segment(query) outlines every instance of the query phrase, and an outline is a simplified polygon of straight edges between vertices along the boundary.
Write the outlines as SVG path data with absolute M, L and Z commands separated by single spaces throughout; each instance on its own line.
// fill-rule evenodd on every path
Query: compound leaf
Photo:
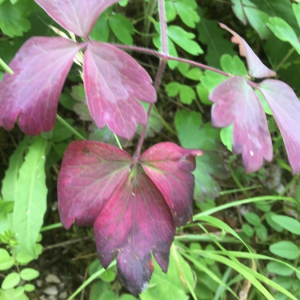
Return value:
M 53 128 L 56 118 L 56 112 L 60 94 L 67 74 L 73 62 L 73 58 L 82 46 L 64 38 L 57 37 L 51 38 L 37 37 L 33 37 L 24 44 L 10 64 L 10 68 L 14 71 L 14 75 L 6 74 L 0 84 L 0 125 L 6 129 L 11 130 L 18 117 L 21 130 L 28 135 L 37 135 L 44 131 L 49 131 Z
M 35 0 L 35 2 L 41 6 L 53 19 L 65 29 L 74 33 L 79 36 L 87 38 L 92 29 L 92 28 L 100 14 L 107 8 L 111 5 L 115 3 L 119 2 L 119 0 L 51 0 L 53 1 L 45 0 Z
M 300 163 L 299 156 L 300 142 L 299 131 L 300 109 L 300 104 L 299 100 L 293 90 L 285 83 L 278 80 L 274 80 L 268 79 L 263 81 L 260 85 L 261 90 L 271 110 L 282 135 L 291 167 L 294 174 L 300 172 Z
M 264 110 L 257 96 L 252 88 L 247 83 L 245 78 L 236 76 L 228 79 L 216 87 L 210 95 L 210 100 L 215 103 L 212 108 L 212 124 L 216 127 L 227 127 L 233 123 L 234 124 L 233 131 L 232 147 L 234 153 L 242 154 L 245 170 L 248 173 L 258 170 L 263 164 L 263 159 L 271 161 L 273 155 L 272 150 L 272 143 Z
M 117 254 L 117 264 L 119 276 L 124 284 L 135 296 L 146 288 L 153 270 L 152 254 L 164 272 L 167 272 L 170 247 L 173 240 L 176 224 L 184 224 L 191 214 L 190 202 L 194 181 L 193 176 L 189 173 L 195 168 L 194 155 L 199 155 L 200 151 L 192 150 L 185 150 L 172 143 L 163 143 L 156 145 L 149 149 L 138 159 L 132 159 L 128 153 L 114 146 L 92 141 L 74 141 L 68 148 L 64 157 L 58 181 L 58 188 L 59 210 L 64 227 L 69 228 L 74 221 L 78 225 L 94 225 L 94 230 L 99 258 L 103 266 L 107 267 Z M 186 203 L 181 202 L 180 195 L 187 198 Z
M 147 72 L 128 54 L 111 45 L 97 42 L 90 42 L 84 56 L 84 82 L 88 105 L 91 114 L 95 122 L 99 128 L 103 128 L 106 124 L 116 134 L 126 139 L 131 139 L 136 131 L 136 123 L 145 125 L 147 118 L 146 112 L 139 100 L 151 103 L 156 102 L 156 93 L 154 87 L 151 85 L 152 81 Z

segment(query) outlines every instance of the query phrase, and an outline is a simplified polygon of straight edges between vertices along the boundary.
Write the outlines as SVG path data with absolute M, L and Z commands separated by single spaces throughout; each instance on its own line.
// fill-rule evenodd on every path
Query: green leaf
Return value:
M 15 197 L 17 186 L 17 182 L 19 175 L 19 170 L 22 165 L 24 160 L 23 157 L 24 153 L 28 147 L 29 142 L 29 138 L 25 137 L 19 144 L 17 148 L 10 157 L 9 162 L 9 168 L 5 171 L 5 176 L 2 183 L 2 192 L 3 200 L 10 201 L 15 201 Z
M 25 14 L 23 8 L 24 7 L 22 3 L 13 4 L 9 1 L 7 0 L 3 0 L 5 1 L 0 4 L 0 28 L 3 32 L 5 34 L 9 36 L 10 37 L 18 36 L 22 36 L 24 32 L 28 31 L 31 27 L 29 20 L 25 18 L 27 14 L 25 9 Z
M 0 300 L 29 300 L 29 299 L 24 293 L 22 294 L 18 297 L 15 296 L 15 289 L 11 288 L 12 289 L 0 290 Z
M 233 124 L 227 127 L 222 128 L 220 132 L 220 136 L 222 143 L 226 146 L 228 150 L 232 152 L 232 140 L 233 128 Z
M 9 274 L 5 277 L 5 278 L 1 285 L 2 289 L 9 289 L 15 287 L 20 281 L 20 275 L 18 273 L 14 272 Z
M 196 90 L 199 98 L 202 103 L 206 105 L 210 105 L 214 104 L 210 101 L 209 100 L 209 92 L 201 83 L 196 86 Z
M 180 142 L 183 147 L 188 148 L 200 149 L 204 151 L 216 151 L 220 145 L 219 130 L 212 127 L 210 123 L 203 124 L 201 114 L 193 111 L 189 113 L 185 111 L 178 111 L 175 115 L 175 126 L 178 133 L 178 137 Z M 212 176 L 219 178 L 226 178 L 227 174 L 224 168 L 222 160 L 216 153 L 210 152 L 206 152 L 201 156 L 196 158 L 196 168 L 193 173 L 195 176 L 195 188 L 194 197 L 198 200 L 202 200 L 206 197 L 213 199 L 219 194 L 220 188 L 218 183 Z
M 20 275 L 23 280 L 29 281 L 35 279 L 39 276 L 39 272 L 37 270 L 30 268 L 26 268 L 21 271 Z
M 102 275 L 101 273 L 100 277 L 101 279 L 106 282 L 111 282 L 115 280 L 116 276 L 116 272 L 111 269 L 106 270 Z
M 182 28 L 178 26 L 172 25 L 168 27 L 168 37 L 175 43 L 183 49 L 188 53 L 196 56 L 203 53 L 203 51 L 199 45 L 194 41 L 195 35 L 192 33 L 186 31 Z
M 237 55 L 231 56 L 227 54 L 222 55 L 222 56 L 220 61 L 222 69 L 226 72 L 232 74 L 240 76 L 247 76 L 248 74 L 247 68 L 246 68 L 244 63 L 243 62 Z
M 295 235 L 300 235 L 300 222 L 294 218 L 282 215 L 272 215 L 272 220 L 285 229 L 292 233 L 297 234 Z
M 22 286 L 18 286 L 14 291 L 14 297 L 17 298 L 23 295 L 24 293 L 24 287 Z
M 215 72 L 208 70 L 206 70 L 203 77 L 201 77 L 201 82 L 204 87 L 210 92 L 217 86 L 228 78 L 228 77 L 225 76 Z
M 13 257 L 9 255 L 9 253 L 4 249 L 0 249 L 0 269 L 1 271 L 10 269 L 14 264 L 14 262 L 15 262 Z
M 180 88 L 180 94 L 179 92 L 181 102 L 184 104 L 190 104 L 196 99 L 196 95 L 194 90 L 189 86 L 185 85 L 181 85 Z
M 274 281 L 275 282 L 284 288 L 288 290 L 292 287 L 293 281 L 291 277 L 281 276 L 279 276 L 275 278 Z
M 109 38 L 110 32 L 108 21 L 109 17 L 107 16 L 106 15 L 108 10 L 105 11 L 105 12 L 101 14 L 99 18 L 97 20 L 89 36 L 91 39 L 96 41 L 103 42 L 108 42 Z
M 28 292 L 33 292 L 35 290 L 35 286 L 31 284 L 25 284 L 24 287 L 25 291 Z
M 297 22 L 299 27 L 300 27 L 300 4 L 293 3 L 292 6 Z
M 300 44 L 296 34 L 292 27 L 284 20 L 280 18 L 276 17 L 271 17 L 273 18 L 269 18 L 269 22 L 267 24 L 268 26 L 272 31 L 279 39 L 283 41 L 288 42 L 294 47 L 299 54 L 300 54 Z
M 132 45 L 133 41 L 132 35 L 135 33 L 134 27 L 132 23 L 124 16 L 120 14 L 113 14 L 109 19 L 109 25 L 111 29 L 118 39 L 123 43 L 127 45 Z
M 21 250 L 21 251 L 17 253 L 16 260 L 22 265 L 26 265 L 33 260 L 34 260 L 34 257 L 30 256 L 25 250 Z
M 266 215 L 266 220 L 269 226 L 271 227 L 276 231 L 281 232 L 283 231 L 283 227 L 278 224 L 277 222 L 273 221 L 272 217 L 276 215 L 274 212 L 268 212 Z
M 45 153 L 47 142 L 40 136 L 34 138 L 25 159 L 25 161 L 20 169 L 19 178 L 17 183 L 17 187 L 14 212 L 13 213 L 13 226 L 18 243 L 32 256 L 37 257 L 36 248 L 35 243 L 38 237 L 39 231 L 43 223 L 44 214 L 46 210 L 47 190 L 45 182 L 45 172 L 44 168 L 45 160 Z
M 292 242 L 288 241 L 282 241 L 271 245 L 270 247 L 270 251 L 274 254 L 281 257 L 291 260 L 293 260 L 299 257 L 299 249 L 297 245 Z
M 209 65 L 220 69 L 220 60 L 222 55 L 226 53 L 234 56 L 235 52 L 233 49 L 234 45 L 230 41 L 228 38 L 224 38 L 226 32 L 220 28 L 217 21 L 213 20 L 209 20 L 205 18 L 206 11 L 200 7 L 198 7 L 198 10 L 201 20 L 197 25 L 197 30 L 199 34 L 198 37 L 199 41 L 207 46 L 207 50 L 205 54 L 205 59 Z
M 176 82 L 172 82 L 168 83 L 165 87 L 165 90 L 167 94 L 169 97 L 173 97 L 177 96 L 180 90 L 180 85 L 181 87 L 180 83 Z
M 259 225 L 255 227 L 255 231 L 258 238 L 262 241 L 266 241 L 268 237 L 268 233 L 267 229 L 263 224 L 259 224 Z
M 248 223 L 253 224 L 251 225 L 257 226 L 261 224 L 261 223 L 260 219 L 258 215 L 252 212 L 249 212 L 244 215 L 244 216 Z
M 170 1 L 166 1 L 165 3 L 166 7 L 167 19 L 169 21 L 175 20 L 176 14 L 178 14 L 184 24 L 189 27 L 194 28 L 195 28 L 196 24 L 194 24 L 200 22 L 200 18 L 198 15 L 196 11 L 197 5 L 196 1 L 192 0 L 174 0 Z
M 289 267 L 278 262 L 271 262 L 267 264 L 267 270 L 272 273 L 279 275 L 285 276 L 289 276 L 294 273 L 294 270 Z
M 254 233 L 254 229 L 248 224 L 243 224 L 242 228 L 244 232 L 247 236 L 252 237 Z
M 137 299 L 133 296 L 129 294 L 124 294 L 118 299 L 121 300 L 135 300 Z
M 162 130 L 164 125 L 163 124 L 161 118 L 154 108 L 153 110 L 152 108 L 150 115 L 150 117 L 148 121 L 148 125 L 147 125 L 145 137 L 153 137 Z M 137 134 L 141 135 L 143 128 L 142 126 L 138 124 L 137 127 Z M 141 103 L 147 112 L 148 111 L 149 105 L 149 103 L 143 102 L 141 102 Z

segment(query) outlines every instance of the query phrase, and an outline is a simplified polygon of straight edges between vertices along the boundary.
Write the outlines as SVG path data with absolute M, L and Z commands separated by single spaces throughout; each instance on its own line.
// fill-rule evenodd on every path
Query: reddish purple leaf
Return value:
M 131 139 L 136 131 L 136 122 L 144 126 L 147 119 L 146 112 L 139 100 L 151 103 L 156 102 L 156 93 L 149 75 L 130 55 L 109 44 L 94 42 L 90 42 L 84 56 L 84 82 L 89 109 L 94 120 L 100 129 L 106 125 L 116 134 L 126 139 Z
M 195 156 L 201 156 L 203 151 L 197 150 L 184 149 L 172 143 L 167 142 L 158 144 L 150 148 L 142 154 L 141 161 L 142 165 L 147 174 L 156 185 L 164 196 L 172 212 L 174 223 L 176 227 L 184 225 L 192 215 L 192 210 L 191 206 L 194 190 L 194 175 L 190 173 L 195 169 Z
M 274 117 L 277 123 L 282 135 L 286 148 L 289 160 L 294 174 L 300 172 L 300 125 L 300 103 L 298 98 L 292 89 L 288 85 L 281 81 L 268 79 L 263 81 L 259 86 L 266 100 L 272 111 Z
M 242 154 L 245 170 L 248 173 L 258 170 L 263 164 L 263 158 L 268 161 L 272 161 L 272 143 L 265 114 L 262 106 L 257 96 L 252 88 L 247 83 L 245 78 L 236 76 L 228 79 L 215 88 L 210 95 L 210 100 L 215 103 L 212 108 L 212 124 L 216 127 L 226 127 L 234 123 L 233 134 L 233 153 Z
M 92 226 L 102 207 L 110 198 L 116 189 L 120 188 L 127 178 L 132 159 L 127 152 L 123 151 L 116 147 L 98 142 L 88 141 L 81 142 L 77 141 L 70 144 L 64 157 L 59 176 L 58 188 L 59 210 L 62 223 L 67 230 L 75 220 L 75 225 L 84 226 Z
M 119 2 L 119 0 L 35 0 L 35 2 L 41 6 L 54 20 L 64 28 L 69 31 L 70 31 L 79 36 L 87 38 L 100 14 L 107 8 L 113 4 Z
M 194 188 L 194 179 L 190 172 L 195 168 L 194 155 L 200 155 L 201 151 L 183 149 L 171 143 L 162 143 L 152 147 L 142 155 L 140 161 L 132 159 L 126 152 L 116 147 L 98 142 L 86 141 L 75 141 L 68 148 L 64 157 L 58 181 L 58 192 L 59 210 L 64 227 L 69 228 L 74 221 L 78 225 L 91 225 L 94 221 L 94 230 L 99 257 L 103 266 L 107 267 L 117 254 L 117 266 L 120 277 L 125 286 L 135 295 L 145 289 L 153 271 L 152 254 L 165 273 L 168 267 L 169 252 L 175 231 L 175 224 L 184 224 L 191 215 L 190 199 Z M 188 198 L 181 201 L 178 197 L 186 197 Z M 142 171 L 142 166 L 146 172 Z
M 219 23 L 221 28 L 225 29 L 230 32 L 233 36 L 232 38 L 232 42 L 238 44 L 239 46 L 240 55 L 246 57 L 249 73 L 252 77 L 257 78 L 261 78 L 274 76 L 277 74 L 276 73 L 265 66 L 258 57 L 253 51 L 243 38 L 241 37 L 235 32 L 222 23 Z
M 24 133 L 30 135 L 37 135 L 44 131 L 48 131 L 52 129 L 55 123 L 57 107 L 60 94 L 66 77 L 73 62 L 75 55 L 83 46 L 75 43 L 70 40 L 58 37 L 51 38 L 37 37 L 33 37 L 24 44 L 10 64 L 10 68 L 14 71 L 13 75 L 6 74 L 0 84 L 0 125 L 10 131 L 19 116 L 19 126 Z
M 175 231 L 172 221 L 172 216 L 169 208 L 163 196 L 155 185 L 149 178 L 138 169 L 136 169 L 131 179 L 127 181 L 121 189 L 117 190 L 110 200 L 100 213 L 94 225 L 94 230 L 99 257 L 103 266 L 106 268 L 118 252 L 117 265 L 120 277 L 123 283 L 132 294 L 137 295 L 146 288 L 151 277 L 153 266 L 151 255 L 152 252 L 156 260 L 164 272 L 168 270 L 169 252 Z

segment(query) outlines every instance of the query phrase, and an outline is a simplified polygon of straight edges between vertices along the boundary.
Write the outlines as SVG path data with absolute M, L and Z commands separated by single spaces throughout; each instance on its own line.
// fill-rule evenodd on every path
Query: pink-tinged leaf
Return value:
M 195 156 L 201 156 L 203 151 L 186 149 L 180 147 L 172 143 L 167 142 L 165 143 L 160 143 L 148 149 L 141 157 L 141 162 L 145 171 L 161 192 L 165 198 L 171 210 L 175 227 L 182 226 L 192 217 L 192 209 L 191 205 L 194 191 L 194 175 L 190 173 L 195 169 Z
M 100 14 L 107 8 L 113 4 L 119 2 L 119 0 L 35 0 L 35 2 L 41 6 L 54 20 L 64 28 L 69 31 L 70 31 L 79 36 L 87 38 Z
M 75 43 L 70 40 L 58 37 L 51 38 L 37 37 L 33 37 L 23 45 L 10 64 L 10 68 L 14 71 L 13 75 L 6 74 L 0 84 L 0 125 L 6 129 L 11 130 L 18 117 L 21 130 L 28 135 L 37 135 L 44 131 L 50 131 L 55 124 L 57 107 L 60 94 L 66 77 L 73 62 L 75 55 L 83 46 Z
M 146 288 L 151 277 L 153 266 L 151 255 L 152 252 L 156 260 L 164 272 L 168 271 L 169 251 L 174 236 L 175 230 L 172 223 L 172 218 L 170 210 L 163 196 L 155 185 L 149 178 L 138 169 L 136 169 L 132 178 L 126 182 L 122 188 L 116 192 L 101 212 L 94 225 L 94 230 L 99 257 L 102 264 L 106 268 L 118 252 L 117 263 L 118 271 L 122 282 L 132 294 L 137 295 Z
M 139 100 L 151 103 L 156 102 L 156 93 L 149 75 L 131 56 L 111 45 L 103 43 L 94 42 L 90 42 L 84 56 L 84 83 L 89 109 L 94 120 L 98 127 L 101 128 L 107 125 L 112 132 L 126 139 L 131 139 L 136 131 L 137 123 L 145 126 L 147 119 L 146 112 Z
M 233 153 L 242 154 L 245 171 L 248 173 L 258 170 L 263 164 L 263 158 L 268 161 L 272 161 L 272 143 L 264 110 L 257 96 L 252 88 L 247 83 L 246 79 L 242 77 L 232 77 L 223 82 L 214 89 L 210 95 L 210 100 L 215 103 L 212 108 L 212 124 L 216 127 L 226 127 L 234 123 L 233 134 Z
M 118 271 L 122 282 L 135 296 L 146 288 L 153 270 L 152 254 L 164 272 L 167 272 L 170 247 L 174 237 L 176 222 L 182 225 L 191 215 L 191 197 L 194 185 L 194 179 L 191 173 L 195 166 L 194 156 L 202 153 L 197 150 L 185 150 L 171 143 L 162 143 L 154 146 L 144 153 L 139 160 L 131 158 L 128 153 L 116 147 L 98 142 L 86 141 L 75 141 L 68 148 L 65 154 L 58 180 L 58 192 L 59 210 L 63 225 L 68 229 L 74 221 L 79 225 L 91 225 L 94 221 L 94 230 L 99 257 L 103 266 L 107 267 L 116 255 Z M 188 197 L 181 201 L 178 197 Z M 172 177 L 171 172 L 177 172 Z M 174 218 L 174 212 L 178 214 Z M 158 173 L 154 172 L 156 167 Z
M 68 229 L 75 220 L 75 225 L 84 226 L 92 226 L 100 211 L 116 190 L 121 187 L 127 178 L 132 160 L 128 153 L 114 146 L 98 142 L 88 141 L 75 141 L 69 145 L 65 153 L 58 180 L 58 203 L 61 220 L 64 227 Z
M 287 153 L 292 170 L 293 174 L 300 172 L 300 103 L 298 98 L 290 86 L 281 81 L 268 79 L 263 81 L 259 86 L 271 110 L 280 130 L 286 147 Z
M 230 32 L 233 36 L 232 38 L 232 42 L 238 44 L 239 46 L 240 55 L 246 57 L 248 68 L 249 73 L 252 77 L 257 78 L 261 78 L 274 76 L 277 74 L 276 73 L 265 66 L 258 57 L 253 51 L 243 38 L 241 37 L 235 32 L 225 25 L 221 23 L 219 23 L 221 28 L 225 29 Z

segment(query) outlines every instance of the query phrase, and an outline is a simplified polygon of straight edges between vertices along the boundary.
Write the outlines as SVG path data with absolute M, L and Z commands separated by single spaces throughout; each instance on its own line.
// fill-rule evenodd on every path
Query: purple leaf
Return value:
M 235 32 L 222 23 L 219 23 L 221 28 L 225 29 L 230 32 L 233 36 L 232 38 L 232 42 L 238 44 L 239 46 L 240 55 L 246 57 L 249 73 L 252 77 L 257 78 L 262 78 L 267 77 L 274 76 L 277 74 L 276 73 L 265 66 L 258 57 L 253 51 L 243 38 L 241 37 Z
M 151 254 L 152 253 L 163 271 L 167 272 L 169 257 L 169 252 L 175 231 L 170 210 L 165 201 L 163 196 L 152 181 L 138 169 L 136 169 L 131 179 L 124 183 L 123 187 L 116 192 L 100 213 L 94 225 L 94 230 L 99 257 L 103 266 L 107 267 L 114 257 L 118 252 L 117 263 L 119 275 L 123 283 L 132 294 L 137 295 L 146 288 L 151 277 L 153 269 L 153 265 Z
M 195 166 L 194 161 L 194 155 L 200 155 L 201 151 L 183 149 L 173 143 L 162 143 L 154 146 L 144 153 L 140 160 L 133 160 L 128 153 L 116 147 L 98 142 L 86 141 L 75 141 L 68 148 L 65 154 L 58 180 L 58 192 L 59 210 L 64 227 L 69 228 L 74 221 L 78 225 L 91 225 L 94 221 L 94 230 L 99 257 L 103 266 L 107 267 L 117 254 L 117 265 L 120 278 L 124 285 L 135 295 L 145 289 L 151 276 L 153 269 L 152 254 L 164 272 L 167 272 L 170 248 L 175 232 L 175 224 L 184 224 L 191 215 L 190 202 L 194 187 L 194 179 L 191 173 Z M 179 197 L 185 197 L 182 201 Z
M 115 191 L 122 186 L 128 176 L 129 169 L 133 159 L 125 152 L 114 146 L 98 142 L 88 141 L 81 142 L 77 141 L 70 144 L 64 156 L 58 180 L 58 188 L 59 210 L 62 223 L 67 230 L 75 220 L 75 225 L 84 226 L 92 226 L 103 205 L 105 205 Z
M 131 139 L 136 131 L 136 122 L 144 126 L 147 119 L 146 112 L 139 100 L 151 103 L 156 102 L 156 93 L 149 75 L 131 56 L 111 45 L 103 43 L 94 42 L 90 42 L 84 56 L 84 82 L 89 109 L 94 120 L 100 129 L 106 125 L 116 134 L 126 139 Z
M 64 28 L 69 31 L 70 31 L 79 36 L 87 38 L 93 27 L 99 15 L 107 8 L 111 5 L 115 3 L 119 2 L 119 0 L 35 0 L 35 2 L 41 6 L 54 20 Z
M 49 38 L 39 37 L 33 37 L 24 44 L 10 64 L 10 68 L 14 71 L 13 75 L 6 74 L 0 84 L 0 125 L 10 131 L 19 116 L 19 126 L 24 133 L 30 135 L 37 135 L 44 131 L 50 131 L 55 124 L 57 107 L 60 94 L 66 77 L 73 62 L 75 55 L 83 46 L 75 43 L 70 40 L 58 37 Z
M 172 143 L 166 142 L 164 143 L 160 143 L 150 148 L 142 154 L 141 161 L 142 165 L 147 174 L 156 185 L 164 196 L 172 212 L 174 223 L 176 227 L 184 225 L 192 215 L 192 210 L 191 206 L 194 190 L 194 177 L 191 173 L 195 168 L 195 156 L 201 156 L 203 151 L 197 150 L 184 149 Z
M 300 155 L 299 157 L 300 149 L 300 103 L 298 98 L 292 89 L 288 85 L 281 81 L 268 79 L 263 81 L 259 86 L 266 100 L 272 111 L 274 117 L 277 123 L 280 130 L 286 147 L 287 153 L 292 170 L 293 174 L 300 172 Z
M 272 161 L 272 143 L 265 114 L 262 106 L 257 96 L 252 88 L 247 83 L 245 78 L 236 76 L 228 79 L 215 88 L 210 95 L 210 100 L 215 103 L 212 108 L 212 124 L 216 127 L 226 127 L 234 123 L 233 134 L 233 153 L 242 154 L 245 170 L 248 173 L 258 170 L 263 164 L 263 158 L 268 161 Z

